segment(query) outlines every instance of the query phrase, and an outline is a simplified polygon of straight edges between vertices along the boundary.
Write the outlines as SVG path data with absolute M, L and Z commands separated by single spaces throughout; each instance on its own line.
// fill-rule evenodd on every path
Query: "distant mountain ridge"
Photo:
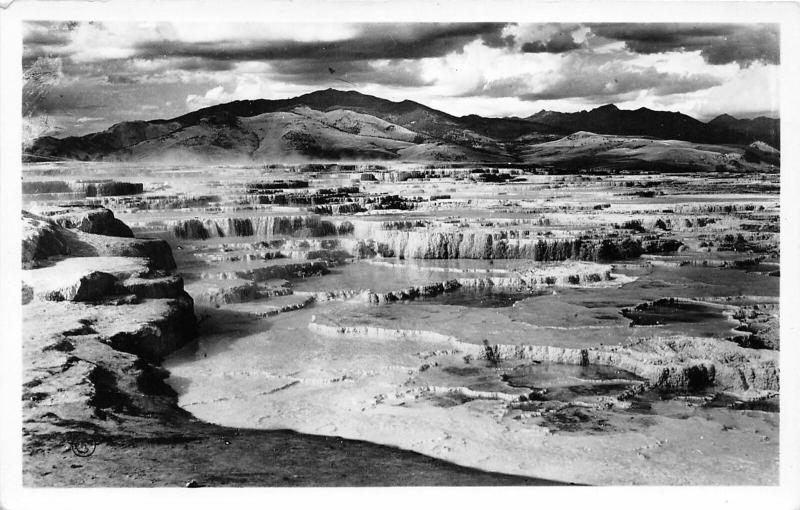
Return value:
M 638 136 L 647 136 L 664 139 L 674 139 L 699 143 L 746 144 L 761 141 L 779 149 L 780 143 L 780 120 L 761 117 L 754 119 L 738 119 L 726 114 L 721 115 L 706 124 L 680 112 L 657 111 L 644 108 L 633 110 L 621 110 L 612 104 L 608 104 L 592 110 L 573 113 L 542 111 L 532 115 L 527 119 L 572 132 L 587 131 L 603 134 Z
M 766 143 L 772 147 L 780 149 L 780 120 L 762 116 L 751 119 L 739 119 L 727 114 L 723 114 L 708 122 L 708 125 L 714 128 L 729 132 L 733 132 L 742 135 L 743 139 L 752 141 L 747 143 L 758 141 Z
M 67 159 L 85 160 L 154 160 L 166 158 L 230 160 L 288 160 L 396 159 L 414 161 L 457 161 L 514 162 L 524 161 L 531 145 L 553 141 L 575 132 L 586 131 L 599 134 L 682 140 L 695 143 L 745 145 L 758 141 L 777 148 L 780 141 L 779 120 L 762 117 L 750 120 L 740 120 L 724 114 L 706 124 L 682 113 L 648 110 L 621 110 L 612 104 L 576 113 L 543 111 L 526 118 L 511 117 L 495 118 L 470 115 L 458 117 L 410 100 L 396 102 L 352 91 L 326 89 L 292 98 L 273 100 L 266 99 L 237 101 L 207 107 L 173 118 L 118 123 L 104 131 L 83 136 L 62 138 L 44 137 L 35 140 L 25 152 L 25 160 L 32 161 Z

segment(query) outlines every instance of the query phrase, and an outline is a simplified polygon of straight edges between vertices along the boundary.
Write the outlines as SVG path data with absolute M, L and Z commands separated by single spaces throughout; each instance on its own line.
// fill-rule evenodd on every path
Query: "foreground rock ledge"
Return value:
M 72 207 L 50 218 L 23 212 L 23 270 L 22 275 L 25 435 L 29 438 L 64 432 L 111 433 L 130 427 L 131 420 L 171 411 L 171 390 L 162 382 L 167 373 L 156 364 L 161 358 L 190 341 L 194 337 L 196 323 L 192 298 L 184 291 L 182 277 L 170 273 L 175 265 L 170 248 L 165 242 L 105 235 L 106 231 L 125 234 L 127 228 L 106 209 Z

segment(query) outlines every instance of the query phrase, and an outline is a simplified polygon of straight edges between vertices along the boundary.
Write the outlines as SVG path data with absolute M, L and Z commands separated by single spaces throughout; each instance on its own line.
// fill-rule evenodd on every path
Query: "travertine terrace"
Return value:
M 559 172 L 534 166 L 446 164 L 335 164 L 176 166 L 100 163 L 39 163 L 24 168 L 23 313 L 25 320 L 26 378 L 25 429 L 34 459 L 38 435 L 87 429 L 108 437 L 179 412 L 170 399 L 204 423 L 251 429 L 292 429 L 303 433 L 368 441 L 487 471 L 570 483 L 753 484 L 777 482 L 779 366 L 779 174 L 753 173 Z M 149 386 L 151 397 L 134 397 L 136 384 Z

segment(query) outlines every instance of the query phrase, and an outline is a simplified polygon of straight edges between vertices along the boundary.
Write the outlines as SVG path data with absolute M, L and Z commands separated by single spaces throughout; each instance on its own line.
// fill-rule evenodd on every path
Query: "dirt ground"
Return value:
M 186 487 L 192 480 L 197 487 L 417 486 L 559 485 L 557 482 L 485 472 L 452 464 L 415 453 L 369 443 L 332 437 L 307 435 L 289 431 L 271 431 L 225 428 L 198 422 L 187 423 L 182 434 L 169 433 L 161 437 L 99 437 L 93 454 L 84 458 L 76 455 L 62 436 L 29 442 L 24 460 L 23 481 L 25 486 L 72 487 Z

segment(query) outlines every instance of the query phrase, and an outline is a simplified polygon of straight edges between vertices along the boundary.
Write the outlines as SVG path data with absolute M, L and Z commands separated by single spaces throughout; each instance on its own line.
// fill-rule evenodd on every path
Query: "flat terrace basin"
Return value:
M 536 345 L 575 348 L 583 348 L 621 343 L 634 334 L 623 319 L 600 319 L 590 322 L 551 325 L 528 322 L 515 318 L 537 297 L 515 302 L 511 307 L 492 307 L 456 306 L 425 301 L 396 303 L 363 310 L 354 309 L 338 311 L 336 316 L 318 313 L 318 320 L 328 324 L 370 327 L 394 330 L 429 332 L 452 336 L 463 342 L 479 345 L 485 340 L 492 344 L 517 345 Z
M 296 281 L 294 287 L 296 291 L 317 292 L 328 292 L 340 290 L 370 290 L 374 292 L 389 292 L 413 286 L 418 286 L 436 282 L 441 282 L 465 276 L 461 273 L 450 273 L 445 271 L 427 270 L 423 267 L 419 267 L 413 264 L 393 266 L 387 266 L 356 261 L 330 268 L 328 274 L 323 278 L 307 278 Z
M 749 272 L 738 269 L 683 266 L 685 267 L 653 267 L 645 269 L 646 277 L 638 271 L 622 267 L 617 270 L 623 274 L 639 275 L 639 280 L 620 288 L 619 292 L 638 290 L 649 295 L 645 300 L 653 300 L 663 297 L 711 297 L 755 295 L 760 296 L 779 296 L 780 286 L 779 279 L 760 273 Z
M 638 277 L 635 281 L 616 287 L 609 287 L 601 290 L 581 288 L 561 288 L 547 296 L 533 297 L 517 302 L 508 311 L 508 316 L 516 321 L 551 329 L 551 334 L 563 330 L 572 331 L 576 334 L 595 333 L 597 341 L 606 345 L 618 343 L 619 339 L 677 335 L 711 337 L 723 339 L 736 335 L 734 329 L 739 323 L 727 317 L 722 306 L 699 302 L 685 307 L 699 310 L 695 316 L 682 313 L 681 306 L 666 319 L 655 319 L 639 323 L 623 316 L 622 311 L 649 302 L 671 297 L 692 300 L 715 300 L 732 296 L 756 296 L 762 301 L 771 297 L 777 298 L 779 290 L 779 279 L 758 273 L 749 273 L 741 270 L 694 267 L 655 267 L 639 270 L 620 266 L 616 271 Z
M 479 292 L 462 289 L 436 297 L 396 303 L 386 306 L 347 309 L 337 317 L 320 316 L 335 324 L 360 325 L 402 330 L 427 331 L 454 336 L 463 341 L 478 344 L 484 341 L 513 345 L 547 345 L 578 348 L 618 344 L 633 338 L 679 335 L 711 337 L 724 339 L 735 334 L 733 330 L 738 324 L 723 313 L 723 306 L 700 303 L 693 305 L 702 310 L 701 317 L 681 316 L 680 311 L 673 313 L 671 319 L 638 324 L 622 314 L 623 309 L 668 297 L 691 299 L 749 295 L 776 296 L 778 291 L 777 278 L 735 270 L 686 267 L 674 268 L 648 268 L 646 274 L 636 271 L 629 272 L 639 275 L 637 280 L 622 285 L 603 288 L 564 287 L 539 289 L 526 295 L 521 293 L 491 295 L 485 291 Z M 324 277 L 318 280 L 308 279 L 297 283 L 299 289 L 327 290 Z M 410 281 L 405 278 L 400 281 L 387 280 L 386 288 L 396 289 L 398 284 Z M 432 272 L 431 277 L 448 274 Z M 343 269 L 358 271 L 345 265 Z
M 646 303 L 633 308 L 624 310 L 622 314 L 627 318 L 631 320 L 633 325 L 640 326 L 649 326 L 676 323 L 701 323 L 708 322 L 713 326 L 715 322 L 724 321 L 725 317 L 720 307 L 701 302 L 687 301 L 660 300 L 652 303 Z

